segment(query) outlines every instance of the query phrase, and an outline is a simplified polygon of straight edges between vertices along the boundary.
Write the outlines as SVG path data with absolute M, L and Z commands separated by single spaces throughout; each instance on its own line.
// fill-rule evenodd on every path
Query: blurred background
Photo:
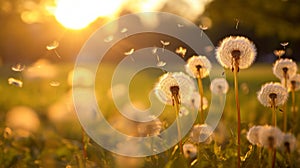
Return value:
M 284 48 L 281 43 L 288 42 L 285 55 L 299 61 L 300 51 L 296 49 L 300 47 L 300 3 L 296 0 L 251 0 L 247 1 L 235 0 L 228 0 L 225 2 L 221 0 L 112 0 L 108 1 L 98 0 L 89 0 L 85 1 L 77 0 L 0 0 L 0 59 L 2 63 L 12 64 L 21 62 L 26 63 L 34 61 L 40 58 L 46 58 L 57 62 L 57 58 L 53 52 L 47 52 L 46 46 L 51 44 L 54 41 L 59 42 L 59 46 L 57 50 L 63 61 L 74 61 L 80 49 L 89 36 L 102 25 L 120 16 L 131 13 L 150 11 L 160 11 L 173 13 L 190 20 L 203 29 L 215 45 L 224 37 L 230 35 L 243 35 L 247 36 L 257 45 L 258 51 L 258 57 L 257 61 L 273 61 L 273 50 Z

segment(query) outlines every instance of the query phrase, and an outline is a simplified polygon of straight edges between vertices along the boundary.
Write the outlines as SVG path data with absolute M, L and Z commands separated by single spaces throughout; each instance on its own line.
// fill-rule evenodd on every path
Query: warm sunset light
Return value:
M 98 0 L 57 0 L 57 6 L 55 12 L 55 16 L 58 21 L 59 22 L 64 26 L 71 29 L 80 29 L 84 28 L 101 16 L 107 17 L 111 17 L 118 13 L 119 10 L 124 0 L 112 0 L 108 1 Z

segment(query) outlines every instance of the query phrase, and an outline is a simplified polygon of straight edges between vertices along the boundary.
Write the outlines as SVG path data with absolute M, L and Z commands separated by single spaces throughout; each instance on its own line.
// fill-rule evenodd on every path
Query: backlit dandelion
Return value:
M 180 46 L 181 47 L 177 48 L 175 52 L 183 57 L 185 57 L 185 55 L 187 51 L 187 49 Z
M 212 80 L 210 86 L 210 88 L 211 92 L 217 95 L 225 94 L 227 93 L 229 89 L 229 85 L 226 79 L 224 78 L 216 78 Z
M 204 123 L 204 114 L 202 104 L 203 106 L 203 97 L 204 95 L 202 83 L 202 78 L 204 78 L 208 76 L 210 72 L 211 68 L 211 64 L 209 60 L 204 56 L 191 56 L 193 57 L 189 58 L 185 67 L 187 73 L 191 76 L 195 78 L 197 78 L 198 85 L 198 89 L 200 96 L 200 104 L 199 102 L 200 108 L 199 106 L 200 112 L 200 122 L 201 124 Z
M 254 44 L 248 39 L 246 37 L 238 36 L 231 36 L 222 40 L 219 46 L 216 51 L 216 55 L 217 59 L 219 62 L 223 67 L 232 69 L 232 71 L 235 66 L 239 69 L 245 69 L 251 66 L 255 59 L 256 55 L 256 48 Z
M 188 143 L 187 143 L 183 145 L 183 154 L 186 159 L 192 160 L 196 159 L 197 153 L 197 148 L 194 144 Z
M 197 109 L 200 107 L 200 97 L 199 92 L 194 91 L 191 95 L 189 100 L 186 104 L 187 106 Z M 203 109 L 204 110 L 208 108 L 208 101 L 206 97 L 201 98 L 203 99 L 202 103 L 204 104 L 201 105 Z
M 288 95 L 287 91 L 280 83 L 274 82 L 276 83 L 271 82 L 263 85 L 258 93 L 258 99 L 261 104 L 267 107 L 276 107 L 282 105 L 287 101 Z
M 272 109 L 272 121 L 274 126 L 278 125 L 276 123 L 277 120 L 276 117 L 276 112 L 275 108 L 279 106 L 284 104 L 287 100 L 288 96 L 287 88 L 286 90 L 280 83 L 275 83 L 271 82 L 263 85 L 258 93 L 258 95 L 257 97 L 260 103 L 263 105 Z
M 240 69 L 245 69 L 251 66 L 253 63 L 255 59 L 256 55 L 256 48 L 255 46 L 248 38 L 240 36 L 231 36 L 226 38 L 221 41 L 219 46 L 216 50 L 216 57 L 218 61 L 223 67 L 231 69 L 234 73 L 234 77 L 235 97 L 237 113 L 237 159 L 238 157 L 237 163 L 237 167 L 239 168 L 241 164 L 239 163 L 241 162 L 240 158 L 240 135 L 241 129 L 240 127 L 241 123 L 240 110 L 240 106 L 238 94 L 238 84 L 237 73 L 238 73 Z
M 21 88 L 22 86 L 23 88 L 23 82 L 21 80 L 17 79 L 10 77 L 12 78 L 8 78 L 8 83 L 9 85 L 13 85 Z
M 202 143 L 209 144 L 213 141 L 213 130 L 209 125 L 205 124 L 196 124 L 192 129 L 189 137 L 190 141 L 196 144 Z
M 276 77 L 282 80 L 284 80 L 284 85 L 286 88 L 287 84 L 286 82 L 295 75 L 296 75 L 297 71 L 297 66 L 295 62 L 293 60 L 289 59 L 280 59 L 276 61 L 273 67 L 273 72 Z
M 14 71 L 17 72 L 22 72 L 25 68 L 26 66 L 22 64 L 19 63 L 14 65 L 10 68 Z
M 153 121 L 139 123 L 137 127 L 139 135 L 144 137 L 147 136 L 155 136 L 159 135 L 163 127 L 163 125 L 161 121 L 157 118 L 155 119 L 151 120 Z
M 287 83 L 288 91 L 290 91 L 292 96 L 292 107 L 293 119 L 293 123 L 295 123 L 297 118 L 296 111 L 296 99 L 295 92 L 299 90 L 300 90 L 300 74 L 298 74 L 294 75 L 290 80 L 289 79 Z
M 283 139 L 283 134 L 279 128 L 272 126 L 263 126 L 259 132 L 259 142 L 262 146 L 266 148 L 273 149 L 280 147 L 282 143 Z
M 283 150 L 288 153 L 291 153 L 296 149 L 297 143 L 296 137 L 294 135 L 290 133 L 286 133 L 282 135 L 284 136 L 283 137 L 282 148 Z
M 259 131 L 264 127 L 262 126 L 255 126 L 251 127 L 247 133 L 247 139 L 250 143 L 254 145 L 261 146 L 260 142 L 259 141 Z

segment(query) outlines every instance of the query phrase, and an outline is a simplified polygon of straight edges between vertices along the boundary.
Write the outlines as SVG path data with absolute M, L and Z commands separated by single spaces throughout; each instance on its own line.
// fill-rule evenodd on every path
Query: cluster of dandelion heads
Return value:
M 155 87 L 155 93 L 159 100 L 164 103 L 169 105 L 173 105 L 172 99 L 173 95 L 177 93 L 174 93 L 174 89 L 175 87 L 175 92 L 178 91 L 177 95 L 181 100 L 183 102 L 188 102 L 190 98 L 190 96 L 193 92 L 195 90 L 195 86 L 193 80 L 187 75 L 181 72 L 176 72 L 172 73 L 167 73 L 163 75 L 160 77 L 158 82 Z
M 259 131 L 264 127 L 262 126 L 255 126 L 251 127 L 247 133 L 247 139 L 250 143 L 254 145 L 261 146 L 260 142 L 259 141 Z
M 223 67 L 233 69 L 235 65 L 237 65 L 239 69 L 245 69 L 251 66 L 255 59 L 256 55 L 256 48 L 255 46 L 248 38 L 240 36 L 231 36 L 222 40 L 219 46 L 216 50 L 216 57 L 219 62 Z
M 227 93 L 229 89 L 229 85 L 226 79 L 224 78 L 216 78 L 212 80 L 210 85 L 210 89 L 213 94 L 220 95 L 225 94 Z
M 283 134 L 279 128 L 271 126 L 263 126 L 259 131 L 259 135 L 258 133 L 259 138 L 259 142 L 263 147 L 271 149 L 279 148 L 281 145 L 283 141 Z
M 213 138 L 213 130 L 209 125 L 205 124 L 198 124 L 194 125 L 190 133 L 190 134 L 189 138 L 191 142 L 198 144 L 201 143 L 210 144 L 212 142 Z
M 185 158 L 193 160 L 194 159 L 197 157 L 197 149 L 196 145 L 189 143 L 187 143 L 183 145 L 183 154 Z
M 212 66 L 211 65 L 210 61 L 204 56 L 193 56 L 189 58 L 185 67 L 186 68 L 186 72 L 191 76 L 195 78 L 204 78 L 208 76 L 210 72 Z
M 289 92 L 293 90 L 294 91 L 299 91 L 300 89 L 300 74 L 297 74 L 295 75 L 291 78 L 288 80 L 287 84 L 288 90 Z
M 273 67 L 273 72 L 276 77 L 282 80 L 283 79 L 289 79 L 296 75 L 297 71 L 297 66 L 295 62 L 293 60 L 289 59 L 285 58 L 287 59 L 280 59 L 276 61 Z
M 287 133 L 283 134 L 283 136 L 282 148 L 285 152 L 289 153 L 293 152 L 296 148 L 297 146 L 297 142 L 296 137 L 292 134 L 290 133 Z
M 258 93 L 258 99 L 261 104 L 267 107 L 271 107 L 274 106 L 276 107 L 282 105 L 286 102 L 288 98 L 288 94 L 287 89 L 283 87 L 280 83 L 274 82 L 276 83 L 271 82 L 263 85 Z

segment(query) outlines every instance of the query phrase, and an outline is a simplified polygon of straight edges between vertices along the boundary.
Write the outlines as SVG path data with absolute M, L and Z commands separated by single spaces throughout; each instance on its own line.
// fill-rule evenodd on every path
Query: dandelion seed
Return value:
M 124 55 L 128 56 L 133 54 L 135 50 L 134 48 L 130 49 L 129 51 L 125 52 L 124 51 Z
M 177 27 L 181 28 L 185 26 L 184 25 L 179 23 L 178 22 Z
M 170 42 L 161 40 L 162 41 L 160 41 L 163 46 L 167 46 L 170 45 Z
M 259 141 L 259 130 L 260 132 L 263 127 L 264 126 L 262 126 L 255 126 L 251 127 L 247 133 L 247 139 L 250 143 L 254 145 L 261 146 L 261 145 Z
M 224 78 L 216 78 L 212 80 L 210 86 L 210 88 L 211 92 L 217 95 L 225 94 L 227 93 L 229 89 L 229 85 L 226 79 Z
M 209 60 L 204 56 L 193 56 L 189 58 L 185 67 L 187 73 L 191 76 L 195 78 L 201 77 L 199 78 L 204 78 L 208 76 L 211 69 L 211 64 Z
M 157 63 L 157 67 L 164 67 L 166 64 L 166 62 L 162 61 L 158 61 Z
M 239 24 L 240 21 L 237 19 L 235 19 L 236 23 L 235 28 L 237 31 Z
M 114 38 L 112 35 L 109 36 L 104 39 L 104 42 L 108 43 L 112 41 Z
M 196 145 L 189 143 L 187 143 L 183 145 L 183 153 L 185 158 L 193 160 L 196 159 L 197 155 L 197 149 Z
M 21 72 L 25 69 L 25 65 L 19 64 L 20 63 L 17 64 L 12 66 L 11 69 L 16 72 Z
M 205 30 L 209 29 L 208 28 L 208 26 L 203 25 L 199 25 L 199 28 L 204 31 Z
M 205 124 L 196 124 L 198 125 L 194 125 L 191 131 L 189 138 L 191 141 L 192 142 L 197 144 L 201 143 L 210 144 L 212 142 L 213 138 L 213 130 L 209 125 Z
M 58 41 L 53 41 L 53 42 L 47 45 L 46 48 L 46 49 L 50 51 L 51 50 L 55 50 L 57 47 L 58 49 L 59 43 Z
M 179 54 L 183 57 L 184 57 L 187 51 L 187 49 L 180 46 L 181 47 L 177 48 L 175 52 L 178 54 Z
M 300 74 L 297 74 L 295 75 L 287 81 L 287 85 L 288 89 L 289 92 L 293 90 L 296 91 L 300 90 Z M 284 80 L 281 80 L 281 83 L 284 84 Z
M 261 104 L 267 107 L 271 107 L 275 106 L 276 107 L 282 105 L 287 101 L 288 95 L 287 89 L 284 88 L 281 84 L 276 82 L 276 83 L 271 82 L 263 85 L 258 93 L 258 99 Z
M 291 78 L 295 75 L 296 75 L 297 71 L 297 65 L 293 60 L 289 59 L 280 59 L 276 61 L 273 67 L 273 72 L 276 77 L 282 80 L 282 79 L 286 79 L 287 80 Z
M 171 105 L 173 105 L 173 93 L 171 92 L 171 88 L 176 87 L 179 89 L 178 98 L 183 100 L 179 101 L 187 102 L 191 94 L 195 88 L 193 80 L 188 76 L 180 72 L 176 72 L 174 73 L 167 73 L 161 76 L 158 83 L 156 84 L 155 89 L 155 93 L 159 100 L 164 103 Z
M 60 86 L 60 82 L 56 81 L 52 81 L 48 84 L 51 85 L 49 86 L 56 87 Z
M 125 33 L 129 30 L 127 28 L 123 28 L 120 32 L 123 33 Z
M 263 126 L 260 130 L 258 135 L 259 139 L 259 143 L 264 147 L 266 148 L 273 149 L 280 147 L 282 143 L 283 139 L 283 135 L 280 129 L 276 127 L 270 126 Z
M 291 153 L 296 149 L 297 141 L 294 135 L 290 133 L 285 133 L 284 135 L 283 133 L 283 137 L 282 148 L 285 152 L 290 153 Z
M 216 50 L 216 55 L 217 59 L 219 62 L 223 67 L 233 69 L 236 65 L 238 69 L 245 69 L 251 66 L 255 59 L 256 55 L 256 50 L 255 46 L 248 38 L 240 36 L 231 36 L 222 40 L 219 46 Z
M 152 54 L 156 54 L 158 49 L 157 47 L 156 47 L 152 49 Z
M 285 53 L 285 50 L 274 50 L 273 52 L 275 56 L 276 56 L 280 59 Z
M 163 125 L 161 121 L 157 118 L 153 119 L 152 121 L 139 123 L 137 127 L 138 133 L 141 134 L 139 135 L 144 137 L 147 136 L 158 136 L 160 133 L 163 127 Z
M 23 86 L 23 82 L 20 80 L 13 78 L 9 78 L 8 81 L 9 86 L 10 85 L 14 85 L 21 88 Z
M 285 48 L 288 44 L 289 46 L 289 42 L 282 42 L 279 44 Z

